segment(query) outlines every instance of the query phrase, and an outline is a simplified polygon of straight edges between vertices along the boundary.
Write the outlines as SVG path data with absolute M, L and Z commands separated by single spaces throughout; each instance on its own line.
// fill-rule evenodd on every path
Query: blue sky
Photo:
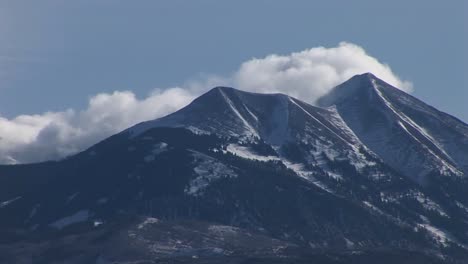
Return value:
M 468 97 L 467 67 L 468 27 L 465 1 L 176 1 L 113 1 L 109 0 L 45 1 L 3 0 L 0 5 L 0 35 L 2 39 L 0 46 L 1 73 L 0 86 L 0 114 L 10 117 L 24 112 L 29 114 L 72 107 L 84 107 L 88 97 L 100 92 L 131 89 L 143 97 L 153 88 L 177 85 L 202 73 L 226 74 L 235 70 L 239 64 L 253 57 L 260 57 L 273 53 L 284 54 L 317 46 L 335 46 L 341 41 L 348 41 L 359 45 L 376 58 L 389 64 L 398 75 L 413 82 L 415 87 L 414 95 L 439 108 L 468 121 L 468 110 L 464 103 Z
M 343 41 L 355 44 L 371 56 L 388 65 L 397 77 L 414 85 L 412 94 L 439 109 L 468 121 L 468 51 L 468 21 L 466 1 L 332 1 L 218 1 L 143 0 L 135 1 L 111 0 L 78 0 L 74 1 L 56 0 L 29 1 L 21 0 L 0 0 L 0 118 L 10 121 L 21 115 L 42 115 L 46 112 L 86 111 L 90 106 L 90 99 L 101 93 L 111 94 L 115 91 L 131 91 L 133 95 L 142 100 L 153 93 L 155 88 L 184 87 L 192 80 L 204 80 L 209 76 L 232 76 L 244 62 L 274 54 L 286 55 L 321 46 L 329 48 L 336 47 Z M 215 78 L 198 84 L 217 85 Z

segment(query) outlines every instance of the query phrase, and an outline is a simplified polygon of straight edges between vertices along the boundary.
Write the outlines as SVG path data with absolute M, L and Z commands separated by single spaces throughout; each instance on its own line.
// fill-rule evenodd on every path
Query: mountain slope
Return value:
M 327 107 L 334 106 L 346 122 L 361 140 L 387 163 L 406 174 L 419 183 L 423 183 L 427 175 L 433 173 L 455 176 L 462 176 L 468 172 L 468 125 L 446 114 L 441 112 L 377 78 L 371 74 L 365 74 L 360 76 L 356 76 L 335 88 L 331 93 L 319 100 L 319 105 Z
M 14 262 L 29 254 L 49 259 L 54 239 L 87 241 L 97 234 L 110 234 L 101 239 L 94 238 L 95 248 L 79 243 L 74 247 L 59 242 L 65 254 L 52 257 L 71 260 L 86 257 L 89 262 L 113 259 L 118 264 L 126 261 L 183 258 L 193 254 L 202 257 L 230 258 L 235 256 L 290 259 L 298 255 L 326 252 L 332 255 L 357 251 L 376 253 L 409 251 L 416 256 L 429 256 L 455 262 L 467 257 L 468 201 L 463 165 L 463 150 L 447 146 L 454 136 L 453 143 L 464 143 L 466 126 L 453 118 L 439 124 L 447 127 L 445 132 L 423 126 L 423 122 L 432 122 L 436 113 L 442 121 L 443 113 L 418 111 L 421 117 L 408 110 L 414 103 L 402 105 L 409 96 L 390 89 L 375 88 L 372 75 L 356 76 L 321 101 L 327 108 L 315 107 L 289 96 L 278 94 L 267 95 L 248 93 L 225 87 L 217 87 L 193 101 L 190 105 L 168 116 L 139 124 L 107 139 L 79 154 L 57 162 L 0 167 L 0 251 L 17 252 L 8 256 Z M 240 243 L 224 243 L 233 237 L 227 233 L 215 234 L 205 231 L 208 226 L 222 226 L 223 230 L 235 230 L 242 237 L 251 235 L 252 248 L 247 249 Z M 141 251 L 118 254 L 104 250 L 106 246 L 123 243 L 142 245 Z M 413 172 L 419 170 L 404 162 L 395 162 L 391 157 L 400 152 L 415 159 L 425 171 L 415 177 Z M 135 233 L 135 226 L 148 222 L 163 221 L 163 225 L 150 225 Z M 187 242 L 202 237 L 205 245 L 198 249 Z M 358 103 L 367 103 L 367 109 L 348 102 L 353 94 Z M 436 186 L 424 184 L 424 178 L 443 183 Z M 151 235 L 166 232 L 170 235 L 164 237 Z M 384 143 L 377 141 L 383 137 L 391 139 Z M 123 236 L 111 236 L 117 232 Z
M 315 129 L 314 133 L 327 133 L 328 137 L 330 132 L 338 139 L 346 143 L 355 143 L 355 139 L 340 128 L 344 124 L 339 120 L 330 120 L 331 111 L 311 106 L 291 97 L 281 94 L 254 94 L 226 87 L 216 87 L 197 99 L 188 106 L 168 116 L 136 125 L 128 130 L 132 134 L 137 135 L 150 128 L 159 127 L 184 127 L 192 130 L 196 133 L 213 133 L 218 135 L 256 139 L 261 139 L 273 145 L 279 145 L 292 138 L 303 135 L 303 129 Z

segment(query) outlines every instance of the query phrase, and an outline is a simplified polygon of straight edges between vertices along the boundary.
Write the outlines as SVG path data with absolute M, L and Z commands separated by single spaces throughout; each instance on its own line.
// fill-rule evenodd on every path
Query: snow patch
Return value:
M 207 131 L 203 130 L 193 126 L 187 126 L 189 127 L 185 127 L 189 130 L 194 134 L 197 135 L 210 135 L 211 133 Z
M 218 180 L 222 178 L 226 178 L 237 177 L 234 171 L 216 159 L 202 153 L 192 150 L 192 154 L 194 158 L 194 164 L 196 164 L 194 171 L 198 176 L 194 179 L 190 181 L 189 185 L 185 188 L 184 192 L 189 195 L 196 196 L 202 195 L 204 189 L 208 187 L 211 182 Z
M 288 99 L 303 111 L 310 117 L 331 133 L 333 135 L 341 141 L 348 147 L 338 151 L 334 143 L 319 135 L 319 140 L 316 139 L 313 146 L 317 149 L 311 153 L 313 156 L 316 163 L 312 164 L 322 168 L 329 176 L 339 180 L 343 178 L 338 174 L 330 170 L 327 165 L 325 159 L 320 155 L 326 155 L 329 160 L 334 160 L 339 157 L 343 159 L 349 160 L 351 165 L 352 165 L 360 172 L 365 168 L 375 166 L 376 162 L 370 160 L 361 152 L 361 148 L 377 159 L 377 155 L 372 152 L 368 149 L 365 146 L 348 126 L 339 114 L 335 106 L 327 108 L 329 115 L 327 119 L 333 127 L 340 131 L 344 135 L 342 136 L 326 125 L 292 99 Z
M 168 150 L 168 144 L 164 142 L 162 142 L 154 144 L 153 148 L 151 151 L 151 153 L 144 157 L 144 161 L 147 162 L 151 162 L 155 160 L 157 155 L 158 155 Z
M 230 234 L 235 234 L 238 232 L 238 228 L 232 226 L 216 225 L 210 225 L 208 228 L 209 231 L 215 233 L 223 235 Z
M 354 248 L 355 243 L 350 240 L 346 238 L 344 238 L 346 245 L 347 248 L 350 249 Z
M 226 94 L 220 89 L 219 91 L 231 109 L 235 114 L 242 122 L 244 126 L 248 133 L 249 134 L 252 136 L 259 138 L 259 136 L 257 132 L 247 121 L 240 113 L 237 109 L 236 109 L 234 104 Z
M 280 160 L 280 158 L 275 156 L 264 156 L 258 155 L 252 152 L 250 148 L 245 146 L 241 146 L 236 144 L 229 144 L 226 148 L 226 152 L 236 155 L 242 158 L 253 160 L 261 161 L 265 161 Z
M 254 120 L 258 122 L 259 121 L 258 117 L 254 114 L 252 112 L 244 103 L 243 105 L 246 110 Z
M 266 162 L 269 161 L 279 161 L 285 165 L 289 169 L 293 171 L 300 177 L 307 180 L 307 181 L 312 183 L 318 187 L 330 193 L 335 193 L 324 184 L 315 178 L 313 176 L 311 172 L 306 170 L 304 164 L 296 163 L 291 162 L 284 158 L 273 156 L 264 156 L 258 155 L 252 152 L 249 147 L 241 146 L 234 144 L 229 144 L 227 147 L 227 152 L 234 154 L 242 158 Z M 342 177 L 335 173 L 330 172 L 330 177 Z
M 367 201 L 363 201 L 363 204 L 369 208 L 377 212 L 382 215 L 388 215 L 385 213 L 377 207 L 372 204 L 371 203 Z
M 327 186 L 327 185 L 315 178 L 311 172 L 304 169 L 304 165 L 299 163 L 293 163 L 284 159 L 282 159 L 283 164 L 289 169 L 293 171 L 300 177 L 315 185 L 316 186 L 325 191 L 332 194 L 336 193 Z
M 160 220 L 156 218 L 151 217 L 147 217 L 149 218 L 146 218 L 143 222 L 138 225 L 138 229 L 143 229 L 146 225 L 151 224 L 159 223 Z
M 468 213 L 468 207 L 461 203 L 462 202 L 456 201 L 455 202 L 457 206 L 458 207 L 462 209 L 467 213 Z
M 48 225 L 50 226 L 58 229 L 62 229 L 68 226 L 73 224 L 87 221 L 91 215 L 89 211 L 87 210 L 81 210 L 72 215 L 62 218 Z
M 292 170 L 295 174 L 322 189 L 330 193 L 335 193 L 323 183 L 318 180 L 314 177 L 313 178 L 312 172 L 306 170 L 304 164 L 296 163 L 291 162 L 286 159 L 282 157 L 272 156 L 264 156 L 258 155 L 252 152 L 249 147 L 241 146 L 234 144 L 229 144 L 226 149 L 226 153 L 227 152 L 234 154 L 242 158 L 253 160 L 266 162 L 269 161 L 278 161 L 284 164 L 287 168 Z M 335 173 L 331 172 L 330 177 L 342 177 Z
M 442 216 L 447 217 L 449 217 L 445 211 L 443 210 L 441 206 L 434 201 L 424 195 L 423 193 L 419 192 L 415 192 L 413 197 L 427 210 L 431 211 L 435 211 Z
M 403 193 L 394 193 L 380 192 L 380 200 L 385 203 L 393 203 L 400 204 L 400 201 L 404 199 L 412 199 L 417 201 L 425 210 L 437 212 L 440 216 L 449 217 L 447 213 L 443 209 L 440 205 L 425 195 L 421 192 L 416 190 L 410 190 Z
M 22 198 L 22 196 L 19 196 L 14 198 L 0 203 L 0 208 L 3 208 Z
M 439 172 L 443 175 L 450 175 L 449 171 L 456 175 L 460 176 L 464 174 L 461 172 L 443 159 L 442 159 L 428 147 L 424 144 L 415 136 L 408 130 L 405 124 L 404 124 L 400 121 L 398 121 L 398 125 L 409 135 L 417 142 L 426 150 L 438 161 L 441 163 L 441 167 L 439 167 Z
M 448 242 L 451 242 L 452 240 L 450 235 L 440 229 L 433 226 L 429 224 L 417 224 L 418 226 L 424 229 L 429 232 L 429 233 L 433 238 L 444 246 L 446 247 L 448 246 Z

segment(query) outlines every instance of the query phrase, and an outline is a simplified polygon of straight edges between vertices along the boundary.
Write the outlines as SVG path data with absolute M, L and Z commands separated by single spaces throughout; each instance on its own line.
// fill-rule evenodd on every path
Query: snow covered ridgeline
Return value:
M 280 146 L 286 142 L 295 140 L 307 142 L 311 144 L 315 141 L 328 148 L 341 153 L 346 149 L 350 149 L 350 159 L 354 159 L 353 163 L 358 167 L 360 162 L 365 162 L 365 158 L 359 157 L 360 153 L 359 149 L 364 149 L 372 155 L 406 174 L 414 175 L 418 168 L 422 165 L 421 171 L 426 174 L 432 171 L 434 162 L 441 165 L 435 169 L 442 174 L 450 173 L 461 176 L 461 170 L 453 165 L 452 154 L 445 150 L 442 141 L 431 135 L 428 129 L 418 124 L 406 114 L 396 108 L 395 103 L 391 101 L 389 96 L 393 91 L 389 88 L 382 89 L 382 81 L 377 82 L 372 75 L 359 76 L 358 88 L 353 79 L 343 85 L 350 91 L 345 92 L 349 97 L 358 96 L 367 89 L 375 94 L 372 98 L 379 109 L 372 111 L 377 113 L 384 110 L 386 120 L 382 119 L 377 121 L 397 124 L 411 141 L 419 140 L 418 147 L 428 154 L 430 161 L 424 162 L 426 156 L 404 150 L 409 156 L 405 159 L 391 152 L 407 146 L 397 146 L 398 142 L 379 143 L 376 137 L 385 138 L 388 131 L 376 131 L 371 138 L 357 127 L 357 122 L 374 122 L 374 120 L 361 120 L 357 117 L 350 116 L 358 113 L 352 109 L 348 110 L 340 105 L 341 101 L 333 100 L 328 100 L 327 108 L 314 107 L 298 100 L 284 95 L 265 95 L 248 93 L 225 87 L 218 87 L 198 98 L 188 106 L 175 113 L 159 119 L 143 123 L 129 129 L 133 137 L 138 135 L 151 128 L 158 127 L 184 127 L 198 134 L 214 134 L 226 137 L 237 138 L 239 143 L 247 143 L 261 139 L 268 144 Z M 339 97 L 337 93 L 341 94 L 343 89 L 338 89 L 332 97 Z M 353 100 L 342 100 L 347 103 Z M 372 164 L 360 164 L 363 166 Z M 369 89 L 365 86 L 374 87 Z M 414 134 L 413 130 L 419 134 Z
M 194 253 L 227 254 L 233 250 L 220 246 L 222 239 L 241 233 L 232 224 L 275 235 L 276 239 L 302 244 L 308 248 L 356 250 L 375 246 L 390 247 L 403 244 L 445 256 L 456 250 L 464 248 L 468 218 L 468 203 L 462 175 L 456 175 L 449 165 L 460 171 L 463 163 L 463 141 L 457 141 L 451 133 L 461 129 L 444 127 L 453 121 L 444 123 L 431 119 L 439 114 L 404 95 L 393 96 L 393 92 L 381 83 L 374 84 L 367 78 L 359 77 L 365 86 L 359 85 L 343 99 L 325 108 L 315 107 L 285 95 L 257 95 L 226 88 L 216 88 L 198 99 L 185 109 L 161 119 L 145 123 L 138 133 L 117 135 L 81 154 L 43 167 L 32 165 L 25 179 L 38 179 L 38 175 L 48 175 L 55 171 L 58 175 L 36 192 L 8 191 L 0 201 L 0 230 L 8 226 L 30 230 L 62 233 L 88 228 L 94 232 L 113 227 L 120 213 L 135 213 L 146 218 L 130 228 L 127 239 L 139 243 L 139 247 L 155 254 L 190 254 Z M 188 220 L 216 221 L 212 228 L 203 228 L 203 232 L 212 234 L 215 239 L 209 250 L 184 245 L 201 237 L 188 230 L 190 237 L 177 237 L 178 231 L 163 223 L 167 220 Z M 421 185 L 407 171 L 422 168 L 438 181 L 432 185 Z M 11 212 L 20 212 L 23 219 L 13 219 Z M 460 145 L 459 152 L 454 151 L 450 144 Z M 0 168 L 0 178 L 10 170 Z M 434 133 L 436 128 L 447 132 Z M 417 112 L 424 110 L 428 116 Z
M 332 92 L 319 100 L 319 105 L 323 107 L 334 107 L 343 119 L 365 146 L 375 153 L 387 164 L 420 184 L 427 183 L 429 175 L 437 174 L 441 176 L 456 177 L 464 177 L 468 172 L 468 139 L 468 125 L 436 109 L 390 85 L 370 74 L 358 75 L 333 89 Z

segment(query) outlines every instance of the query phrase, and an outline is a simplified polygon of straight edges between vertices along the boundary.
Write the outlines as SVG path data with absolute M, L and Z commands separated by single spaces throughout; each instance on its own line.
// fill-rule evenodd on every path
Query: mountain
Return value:
M 422 184 L 426 182 L 428 175 L 433 173 L 455 177 L 466 175 L 468 170 L 468 126 L 459 120 L 432 107 L 375 77 L 369 73 L 362 76 L 356 76 L 335 88 L 332 92 L 319 100 L 319 105 L 326 107 L 334 106 L 339 114 L 364 143 L 388 164 Z
M 145 263 L 218 263 L 223 260 L 232 263 L 373 263 L 461 263 L 468 258 L 468 196 L 465 192 L 467 187 L 468 125 L 431 107 L 369 74 L 352 77 L 319 101 L 320 108 L 282 94 L 256 94 L 219 86 L 196 99 L 185 108 L 162 118 L 141 123 L 109 138 L 78 154 L 62 160 L 35 164 L 0 166 L 0 262 L 11 263 Z

